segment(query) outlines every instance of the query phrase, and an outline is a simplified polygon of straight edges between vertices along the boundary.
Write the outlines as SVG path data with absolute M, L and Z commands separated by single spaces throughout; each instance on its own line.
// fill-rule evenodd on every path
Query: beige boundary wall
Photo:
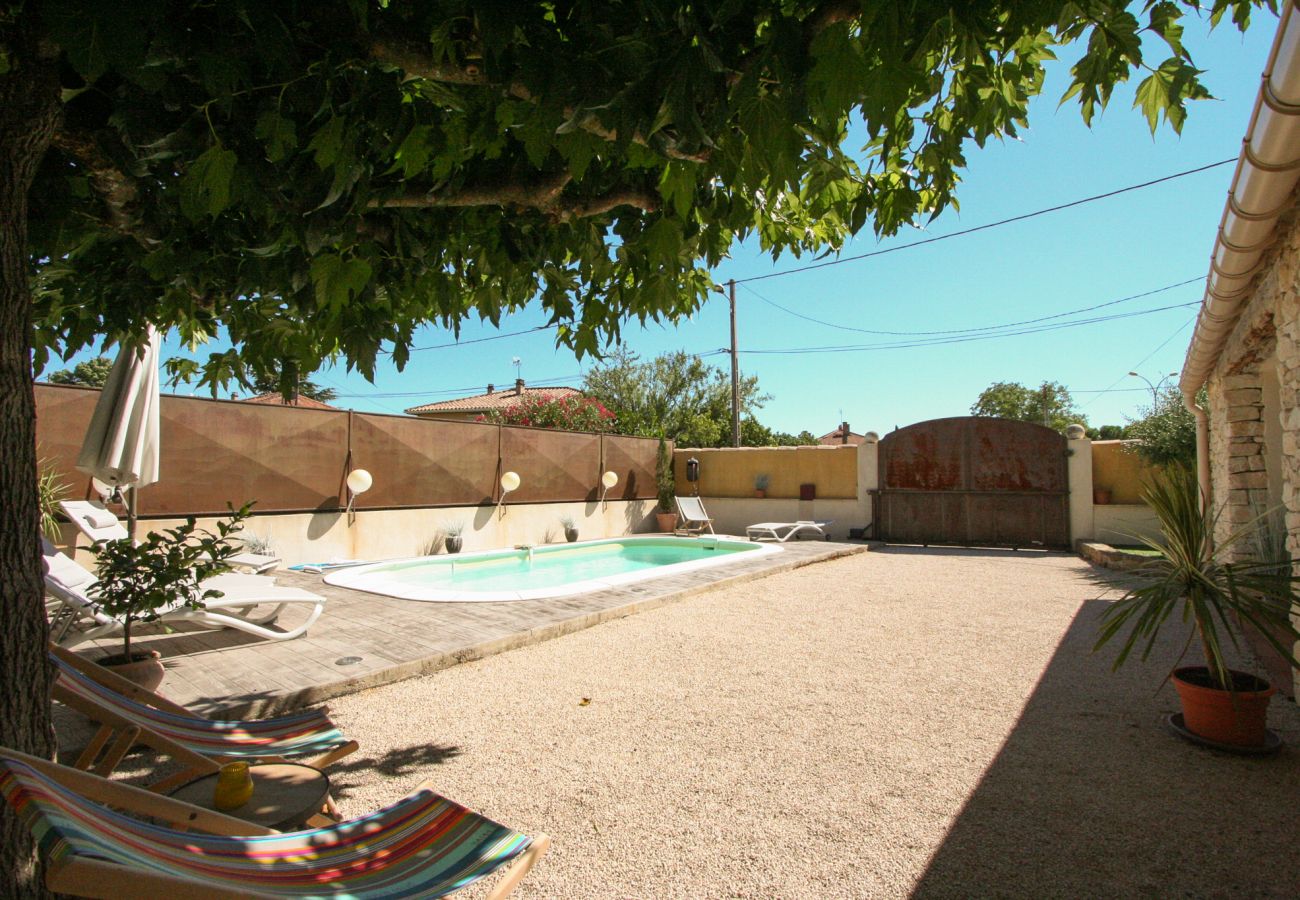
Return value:
M 872 440 L 858 446 L 812 446 L 769 448 L 678 448 L 673 455 L 678 494 L 695 494 L 695 487 L 686 480 L 687 461 L 693 458 L 700 461 L 699 492 L 718 533 L 744 535 L 746 526 L 761 522 L 819 521 L 832 520 L 834 524 L 826 530 L 832 539 L 844 540 L 852 528 L 868 528 L 872 520 L 871 491 L 876 490 L 878 474 L 878 443 Z M 761 472 L 771 475 L 766 499 L 755 498 L 753 477 Z M 815 484 L 815 500 L 799 500 L 800 484 Z
M 606 504 L 590 502 L 515 504 L 506 503 L 502 511 L 488 506 L 359 511 L 350 525 L 346 514 L 338 512 L 276 514 L 253 516 L 244 532 L 269 541 L 272 551 L 283 559 L 285 565 L 341 559 L 376 559 L 425 555 L 432 543 L 441 554 L 443 524 L 455 521 L 463 524 L 463 552 L 565 541 L 561 516 L 571 516 L 579 530 L 579 540 L 592 540 L 654 530 L 654 500 L 610 501 Z M 94 564 L 87 550 L 88 541 L 70 525 L 64 525 L 65 549 L 76 537 L 82 564 Z M 175 526 L 184 519 L 146 519 L 137 523 L 137 534 Z M 204 517 L 197 522 L 211 529 L 217 519 Z
M 835 520 L 829 532 L 834 539 L 846 539 L 850 528 L 869 528 L 872 521 L 871 492 L 878 488 L 878 441 L 871 440 L 857 447 L 731 448 L 680 448 L 673 454 L 678 493 L 695 493 L 686 478 L 686 461 L 695 457 L 700 463 L 699 491 L 718 531 L 743 535 L 745 526 L 763 521 Z M 1084 437 L 1069 439 L 1070 528 L 1073 541 L 1102 541 L 1114 544 L 1136 544 L 1139 536 L 1159 537 L 1159 527 L 1153 513 L 1141 502 L 1093 505 L 1094 474 L 1097 464 L 1093 454 L 1099 447 L 1106 460 L 1102 471 L 1122 473 L 1127 488 L 1136 483 L 1143 466 L 1136 457 L 1115 458 L 1119 442 L 1093 442 Z M 766 499 L 753 497 L 753 475 L 764 471 L 772 476 Z M 798 500 L 798 485 L 804 483 L 816 484 L 816 500 Z

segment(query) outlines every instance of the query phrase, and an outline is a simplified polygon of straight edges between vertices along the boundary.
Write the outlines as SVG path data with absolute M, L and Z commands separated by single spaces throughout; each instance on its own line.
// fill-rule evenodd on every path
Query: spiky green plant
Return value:
M 41 459 L 38 463 L 38 486 L 40 510 L 40 528 L 42 533 L 52 541 L 59 541 L 61 529 L 57 516 L 59 501 L 65 497 L 68 489 L 49 459 Z
M 1216 545 L 1212 539 L 1217 516 L 1202 507 L 1198 483 L 1192 469 L 1176 465 L 1143 484 L 1142 496 L 1159 520 L 1164 540 L 1141 539 L 1159 555 L 1138 571 L 1146 577 L 1142 585 L 1131 590 L 1105 612 L 1094 651 L 1123 633 L 1122 646 L 1113 666 L 1119 668 L 1140 644 L 1142 660 L 1148 659 L 1160 630 L 1176 611 L 1189 630 L 1183 654 L 1194 639 L 1199 641 L 1212 682 L 1220 689 L 1231 691 L 1233 683 L 1225 655 L 1226 645 L 1239 646 L 1235 622 L 1255 627 L 1293 667 L 1300 669 L 1293 647 L 1300 634 L 1290 616 L 1300 608 L 1296 584 L 1300 578 L 1292 574 L 1294 559 L 1262 559 L 1252 556 L 1240 561 L 1227 561 L 1235 548 L 1250 545 L 1267 519 L 1266 514 L 1246 523 Z

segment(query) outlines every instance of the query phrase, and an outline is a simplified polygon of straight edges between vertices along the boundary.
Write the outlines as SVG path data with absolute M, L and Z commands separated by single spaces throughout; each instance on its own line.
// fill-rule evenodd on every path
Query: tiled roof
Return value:
M 525 388 L 518 392 L 513 387 L 488 393 L 416 406 L 405 410 L 408 415 L 420 415 L 441 412 L 475 413 L 507 408 L 515 405 L 530 397 L 546 399 L 555 399 L 568 396 L 581 396 L 583 392 L 571 387 L 558 386 Z
M 850 430 L 847 442 L 843 441 L 842 437 L 843 433 L 841 429 L 837 429 L 818 438 L 818 443 L 824 445 L 836 445 L 845 444 L 855 446 L 865 443 L 866 439 L 865 435 L 855 433 Z
M 276 392 L 271 392 L 247 398 L 243 402 L 271 405 L 279 405 L 294 406 L 302 408 L 325 409 L 338 409 L 338 408 L 310 397 L 299 395 L 293 400 L 287 400 L 280 394 Z

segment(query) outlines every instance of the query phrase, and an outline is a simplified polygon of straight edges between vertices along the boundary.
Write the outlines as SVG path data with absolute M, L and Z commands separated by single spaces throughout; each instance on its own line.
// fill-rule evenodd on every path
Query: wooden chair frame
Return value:
M 274 830 L 137 788 L 1 747 L 0 757 L 20 761 L 85 798 L 127 812 L 161 821 L 174 828 L 237 837 L 274 834 Z M 55 893 L 106 900 L 150 900 L 162 896 L 182 900 L 226 900 L 233 897 L 262 897 L 266 895 L 233 891 L 228 888 L 215 888 L 193 880 L 157 873 L 136 871 L 122 865 L 70 854 L 64 861 L 46 864 L 46 886 Z M 551 840 L 546 834 L 539 834 L 527 850 L 504 870 L 504 876 L 487 895 L 489 900 L 500 900 L 510 894 L 536 862 L 549 850 Z M 419 787 L 434 790 L 428 781 Z
M 358 741 L 352 740 L 312 759 L 267 756 L 258 758 L 211 756 L 198 753 L 157 732 L 141 727 L 119 715 L 110 708 L 70 691 L 56 680 L 53 689 L 53 698 L 77 711 L 101 725 L 74 764 L 76 768 L 108 778 L 133 745 L 141 744 L 167 756 L 183 766 L 182 770 L 149 786 L 150 791 L 163 793 L 216 771 L 223 763 L 236 760 L 254 763 L 296 763 L 321 769 L 359 749 Z M 186 708 L 156 693 L 145 689 L 71 651 L 51 643 L 48 649 L 60 660 L 97 683 L 138 703 L 197 720 L 202 718 Z

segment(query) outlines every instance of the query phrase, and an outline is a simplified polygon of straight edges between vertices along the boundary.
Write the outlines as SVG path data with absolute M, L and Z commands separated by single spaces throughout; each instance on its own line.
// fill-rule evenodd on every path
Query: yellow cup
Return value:
M 214 793 L 214 804 L 218 810 L 225 811 L 234 810 L 248 802 L 253 793 L 253 783 L 248 762 L 234 762 L 220 766 L 217 782 Z

